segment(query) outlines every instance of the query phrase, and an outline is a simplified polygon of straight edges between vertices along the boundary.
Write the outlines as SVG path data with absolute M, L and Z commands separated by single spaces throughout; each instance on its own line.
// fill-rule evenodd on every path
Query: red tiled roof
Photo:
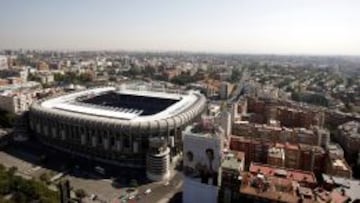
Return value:
M 249 170 L 252 173 L 256 173 L 260 172 L 266 176 L 275 176 L 276 171 L 277 171 L 281 170 L 286 172 L 286 177 L 287 179 L 291 179 L 300 182 L 315 183 L 317 182 L 315 177 L 313 173 L 311 172 L 298 170 L 282 168 L 272 166 L 268 165 L 255 163 L 251 163 Z

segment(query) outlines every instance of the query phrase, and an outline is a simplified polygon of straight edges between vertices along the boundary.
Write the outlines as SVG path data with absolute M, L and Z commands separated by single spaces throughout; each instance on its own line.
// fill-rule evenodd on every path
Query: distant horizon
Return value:
M 234 52 L 226 52 L 204 51 L 181 50 L 141 50 L 109 49 L 50 49 L 20 48 L 12 49 L 8 48 L 4 48 L 0 50 L 1 51 L 25 51 L 48 52 L 117 52 L 140 53 L 170 53 L 177 54 L 175 53 L 192 54 L 197 54 L 220 55 L 246 55 L 257 56 L 255 55 L 262 56 L 304 56 L 325 57 L 360 57 L 360 54 L 322 54 L 300 53 L 268 53 Z
M 70 50 L 76 51 L 89 50 L 124 50 L 134 52 L 186 52 L 240 54 L 310 55 L 331 56 L 360 56 L 360 50 L 360 1 L 356 0 L 271 0 L 267 1 L 257 0 L 230 0 L 226 1 L 208 0 L 190 0 L 176 1 L 156 0 L 152 1 L 138 0 L 109 0 L 105 2 L 96 0 L 79 0 L 75 1 L 67 0 L 58 1 L 38 0 L 27 1 L 21 0 L 3 0 L 0 9 L 0 49 Z

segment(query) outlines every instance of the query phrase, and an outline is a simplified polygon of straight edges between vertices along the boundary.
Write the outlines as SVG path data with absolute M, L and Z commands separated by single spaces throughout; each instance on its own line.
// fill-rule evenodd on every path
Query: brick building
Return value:
M 325 113 L 321 112 L 312 111 L 308 110 L 291 108 L 283 106 L 279 106 L 278 108 L 277 106 L 277 114 L 276 118 L 280 121 L 283 126 L 290 127 L 299 127 L 310 128 L 310 126 L 323 126 L 324 122 L 324 114 Z
M 267 160 L 267 164 L 280 167 L 284 167 L 285 163 L 285 153 L 283 148 L 273 147 L 271 147 L 268 152 Z
M 230 150 L 243 151 L 245 155 L 246 165 L 248 165 L 252 162 L 266 163 L 270 165 L 287 167 L 288 168 L 298 169 L 312 171 L 316 173 L 321 173 L 325 170 L 326 152 L 322 147 L 303 144 L 277 143 L 266 141 L 259 139 L 252 139 L 241 136 L 232 136 L 230 140 Z
M 329 175 L 347 178 L 352 178 L 352 170 L 344 158 L 334 157 L 329 156 L 326 162 L 326 169 L 325 173 Z
M 279 127 L 270 125 L 262 124 L 251 123 L 247 121 L 235 121 L 232 126 L 232 134 L 234 135 L 247 137 L 254 138 L 260 138 L 264 140 L 275 142 L 279 142 L 283 143 L 287 142 L 296 144 L 297 143 L 322 146 L 326 147 L 329 143 L 330 135 L 329 131 L 325 129 L 317 127 L 312 127 L 311 129 L 299 128 L 293 128 Z

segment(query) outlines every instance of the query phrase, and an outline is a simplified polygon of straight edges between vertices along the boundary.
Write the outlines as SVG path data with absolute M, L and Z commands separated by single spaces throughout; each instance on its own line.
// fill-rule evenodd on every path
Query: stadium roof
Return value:
M 162 91 L 139 90 L 110 87 L 103 87 L 99 88 L 96 88 L 61 96 L 47 100 L 41 103 L 41 107 L 48 108 L 90 115 L 97 116 L 120 119 L 124 120 L 143 121 L 163 119 L 174 116 L 192 106 L 197 101 L 198 97 L 191 91 L 186 93 L 174 92 L 171 93 Z M 85 104 L 77 102 L 77 99 L 83 97 L 100 95 L 107 92 L 115 92 L 119 94 L 141 96 L 146 97 L 167 99 L 176 100 L 174 103 L 163 110 L 151 115 L 141 115 L 141 109 L 121 108 L 103 106 L 97 105 Z

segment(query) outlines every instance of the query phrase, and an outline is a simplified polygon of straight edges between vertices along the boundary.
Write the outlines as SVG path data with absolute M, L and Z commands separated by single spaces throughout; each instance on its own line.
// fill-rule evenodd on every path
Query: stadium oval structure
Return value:
M 38 101 L 32 104 L 29 115 L 30 129 L 42 143 L 67 152 L 101 161 L 123 166 L 138 167 L 146 167 L 146 155 L 150 153 L 148 149 L 150 138 L 158 137 L 165 140 L 170 150 L 169 156 L 175 156 L 180 152 L 182 144 L 181 132 L 187 125 L 192 123 L 204 111 L 206 104 L 206 98 L 197 91 L 190 91 L 184 92 L 171 90 L 156 90 L 152 89 L 146 90 L 112 87 L 98 87 Z

